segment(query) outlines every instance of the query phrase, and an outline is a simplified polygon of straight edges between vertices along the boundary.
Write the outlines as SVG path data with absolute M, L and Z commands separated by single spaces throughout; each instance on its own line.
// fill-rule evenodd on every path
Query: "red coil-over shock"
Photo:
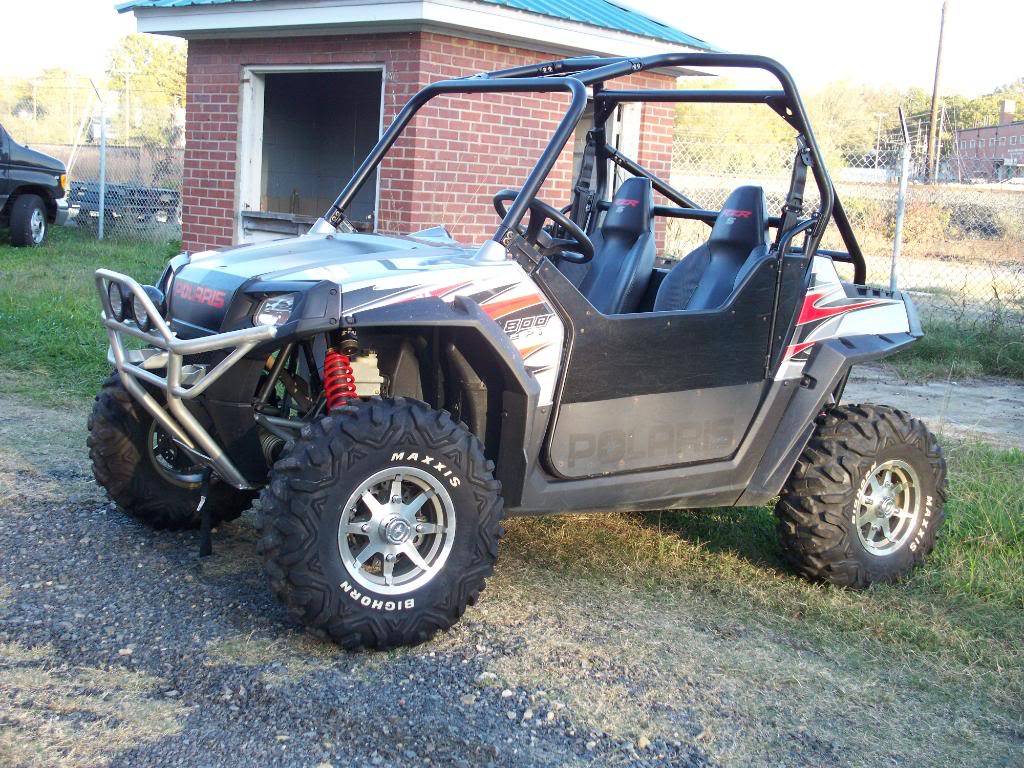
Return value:
M 323 375 L 323 383 L 328 412 L 344 406 L 350 401 L 358 397 L 349 353 L 358 347 L 353 339 L 343 339 L 340 343 L 329 346 L 325 356 Z

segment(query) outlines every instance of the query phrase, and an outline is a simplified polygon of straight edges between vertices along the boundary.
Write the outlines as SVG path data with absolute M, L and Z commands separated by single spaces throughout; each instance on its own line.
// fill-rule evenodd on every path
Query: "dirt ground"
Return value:
M 381 654 L 347 654 L 289 624 L 267 592 L 254 550 L 253 512 L 217 531 L 213 558 L 197 559 L 195 534 L 153 532 L 117 511 L 91 479 L 84 447 L 85 409 L 31 405 L 0 394 L 0 766 L 65 766 L 404 766 L 876 766 L 1021 765 L 1024 746 L 1018 707 L 983 673 L 916 652 L 913 630 L 893 641 L 886 620 L 867 620 L 871 630 L 841 630 L 814 617 L 825 612 L 868 613 L 892 598 L 816 588 L 739 549 L 693 544 L 636 519 L 605 516 L 576 518 L 587 539 L 573 567 L 558 571 L 544 567 L 520 541 L 548 529 L 538 522 L 515 521 L 482 601 L 451 631 L 420 647 Z M 1021 443 L 1024 387 L 987 383 L 980 387 L 900 384 L 870 370 L 853 381 L 850 396 L 910 408 L 949 434 Z M 668 590 L 650 591 L 633 563 L 601 567 L 601 549 L 617 539 L 676 547 L 692 560 L 693 580 Z M 717 523 L 737 529 L 748 523 L 725 512 Z M 792 596 L 783 612 L 774 601 L 782 592 Z M 955 616 L 942 632 L 957 634 Z M 743 575 L 735 582 L 721 576 L 726 571 Z M 559 547 L 556 527 L 548 546 Z
M 998 379 L 910 381 L 903 380 L 886 367 L 861 367 L 855 368 L 843 397 L 846 402 L 871 402 L 899 407 L 924 420 L 936 434 L 947 437 L 977 440 L 998 446 L 1024 448 L 1024 383 Z

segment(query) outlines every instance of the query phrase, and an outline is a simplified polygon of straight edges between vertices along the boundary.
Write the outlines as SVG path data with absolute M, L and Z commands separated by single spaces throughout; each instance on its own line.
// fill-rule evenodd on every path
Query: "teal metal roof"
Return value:
M 476 0 L 481 2 L 536 14 L 585 24 L 663 41 L 677 43 L 701 50 L 716 51 L 720 49 L 627 6 L 608 0 Z M 255 0 L 130 0 L 115 6 L 119 12 L 140 8 L 168 8 L 250 2 Z

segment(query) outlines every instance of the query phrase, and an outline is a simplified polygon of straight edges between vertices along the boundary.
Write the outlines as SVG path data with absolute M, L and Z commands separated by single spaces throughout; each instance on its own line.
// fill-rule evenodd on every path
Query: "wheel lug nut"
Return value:
M 361 531 L 366 533 L 369 529 L 369 523 L 363 523 L 361 527 Z
M 421 532 L 424 530 L 424 526 L 421 524 L 417 524 L 415 528 L 416 532 Z
M 386 561 L 394 561 L 397 557 L 393 554 L 390 553 L 385 556 Z

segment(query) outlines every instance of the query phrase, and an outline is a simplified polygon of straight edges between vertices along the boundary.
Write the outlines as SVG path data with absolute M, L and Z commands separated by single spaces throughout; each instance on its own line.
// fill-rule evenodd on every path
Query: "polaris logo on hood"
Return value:
M 193 303 L 201 304 L 218 309 L 223 308 L 225 304 L 226 291 L 209 288 L 179 279 L 174 282 L 173 294 L 176 298 Z

